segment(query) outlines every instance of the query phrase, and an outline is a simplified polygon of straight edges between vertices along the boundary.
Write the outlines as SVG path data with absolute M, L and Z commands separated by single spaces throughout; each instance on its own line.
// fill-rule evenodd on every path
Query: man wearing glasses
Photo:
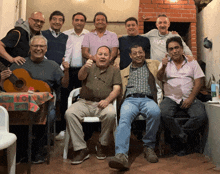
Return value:
M 8 32 L 6 36 L 0 41 L 0 60 L 4 65 L 9 66 L 13 63 L 15 63 L 19 65 L 21 65 L 26 62 L 25 61 L 24 57 L 27 57 L 30 48 L 29 45 L 30 38 L 34 36 L 35 35 L 39 35 L 42 27 L 45 22 L 44 15 L 40 12 L 35 12 L 34 11 L 28 19 L 29 20 L 24 21 L 20 18 L 16 23 L 14 28 Z

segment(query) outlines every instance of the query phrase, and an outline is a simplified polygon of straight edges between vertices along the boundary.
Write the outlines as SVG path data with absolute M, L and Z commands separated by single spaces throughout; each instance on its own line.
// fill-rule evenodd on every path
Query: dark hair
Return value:
M 62 16 L 63 18 L 63 23 L 65 21 L 65 17 L 63 13 L 59 11 L 54 11 L 53 14 L 52 12 L 49 18 L 50 22 L 51 21 L 53 16 L 57 15 L 58 16 Z
M 132 48 L 136 48 L 141 47 L 144 52 L 145 52 L 144 48 L 140 45 L 132 45 L 129 49 L 129 53 L 131 53 Z
M 86 23 L 87 18 L 82 12 L 78 12 L 74 14 L 73 13 L 72 20 L 74 20 L 75 16 L 78 15 L 82 15 L 84 18 Z
M 157 18 L 162 17 L 166 17 L 166 18 L 168 17 L 164 14 L 159 14 Z
M 181 38 L 177 36 L 173 37 L 172 37 L 168 39 L 167 38 L 166 45 L 166 49 L 168 52 L 168 46 L 170 42 L 177 42 L 183 49 L 183 44 Z
M 97 12 L 94 17 L 93 22 L 95 22 L 96 16 L 101 15 L 105 17 L 107 24 L 108 22 L 107 17 L 105 13 L 101 12 Z
M 138 26 L 138 22 L 136 18 L 134 17 L 129 17 L 129 18 L 125 20 L 125 26 L 127 22 L 130 21 L 135 21 Z
M 108 46 L 104 45 L 103 45 L 99 47 L 96 52 L 97 53 L 100 48 L 104 47 L 108 49 L 109 50 L 109 54 L 111 54 L 111 50 Z

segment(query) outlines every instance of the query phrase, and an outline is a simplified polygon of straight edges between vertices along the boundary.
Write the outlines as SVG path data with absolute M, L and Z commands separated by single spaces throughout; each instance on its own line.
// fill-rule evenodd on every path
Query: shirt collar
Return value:
M 81 33 L 79 33 L 81 34 L 77 36 L 85 35 L 86 34 L 86 30 L 84 28 Z M 72 29 L 70 34 L 72 34 L 77 35 L 74 28 Z
M 146 64 L 146 61 L 144 61 L 143 65 L 141 67 L 135 68 L 134 69 L 133 64 L 131 64 L 130 69 L 131 70 L 135 70 L 142 67 Z
M 60 32 L 57 33 L 51 28 L 48 29 L 50 30 L 52 34 L 54 34 L 58 36 L 62 33 Z
M 108 31 L 109 30 L 105 30 L 104 35 L 107 35 Z M 97 31 L 96 31 L 92 33 L 96 34 L 94 35 L 97 35 Z

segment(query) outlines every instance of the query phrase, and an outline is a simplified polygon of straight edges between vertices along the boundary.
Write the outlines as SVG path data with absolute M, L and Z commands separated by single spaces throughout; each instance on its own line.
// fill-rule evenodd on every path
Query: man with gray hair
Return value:
M 153 29 L 143 35 L 143 36 L 147 37 L 150 41 L 151 48 L 150 49 L 150 58 L 154 60 L 158 60 L 161 62 L 167 53 L 166 48 L 166 40 L 171 37 L 177 36 L 181 37 L 177 34 L 173 34 L 175 33 L 168 31 L 168 29 L 170 26 L 170 22 L 168 18 L 165 14 L 160 14 L 162 15 L 159 15 L 156 21 L 156 25 L 157 29 Z M 184 54 L 192 56 L 192 52 L 191 51 L 184 41 L 182 39 L 183 45 Z
M 29 20 L 24 21 L 20 18 L 16 23 L 14 28 L 8 32 L 6 36 L 0 41 L 0 62 L 2 62 L 5 66 L 9 66 L 13 63 L 15 63 L 19 65 L 21 65 L 26 62 L 24 58 L 28 56 L 29 50 L 30 49 L 29 44 L 30 38 L 34 36 L 35 35 L 39 35 L 44 23 L 45 23 L 44 15 L 40 12 L 35 12 L 34 11 L 28 19 Z
M 64 68 L 64 71 L 62 71 L 57 63 L 51 60 L 45 59 L 44 57 L 47 50 L 47 40 L 43 35 L 33 36 L 30 42 L 30 53 L 31 53 L 30 57 L 25 57 L 25 61 L 22 65 L 18 65 L 14 62 L 8 69 L 1 72 L 1 81 L 2 83 L 11 76 L 13 70 L 20 68 L 27 70 L 33 79 L 41 80 L 45 82 L 52 88 L 56 85 L 61 85 L 64 87 L 68 87 L 69 77 L 69 63 L 63 60 L 62 64 Z M 35 135 L 35 140 L 34 149 L 32 152 L 33 158 L 34 156 L 33 163 L 40 163 L 44 162 L 43 149 L 45 142 L 46 138 L 45 137 L 46 133 L 44 129 L 38 129 Z M 13 132 L 17 134 L 18 140 L 18 148 L 17 153 L 25 153 L 24 142 L 24 138 L 26 131 L 21 131 L 20 127 L 15 127 Z M 50 102 L 48 109 L 48 119 L 49 125 L 54 125 L 52 124 L 55 120 L 55 107 L 53 103 L 54 102 Z

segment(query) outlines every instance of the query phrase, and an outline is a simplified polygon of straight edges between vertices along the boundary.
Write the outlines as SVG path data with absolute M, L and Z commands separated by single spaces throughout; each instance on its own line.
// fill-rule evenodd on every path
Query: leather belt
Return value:
M 139 93 L 135 93 L 133 94 L 129 94 L 126 98 L 130 97 L 139 98 L 143 98 L 147 97 L 151 99 L 153 99 L 153 96 L 151 96 L 144 94 Z

